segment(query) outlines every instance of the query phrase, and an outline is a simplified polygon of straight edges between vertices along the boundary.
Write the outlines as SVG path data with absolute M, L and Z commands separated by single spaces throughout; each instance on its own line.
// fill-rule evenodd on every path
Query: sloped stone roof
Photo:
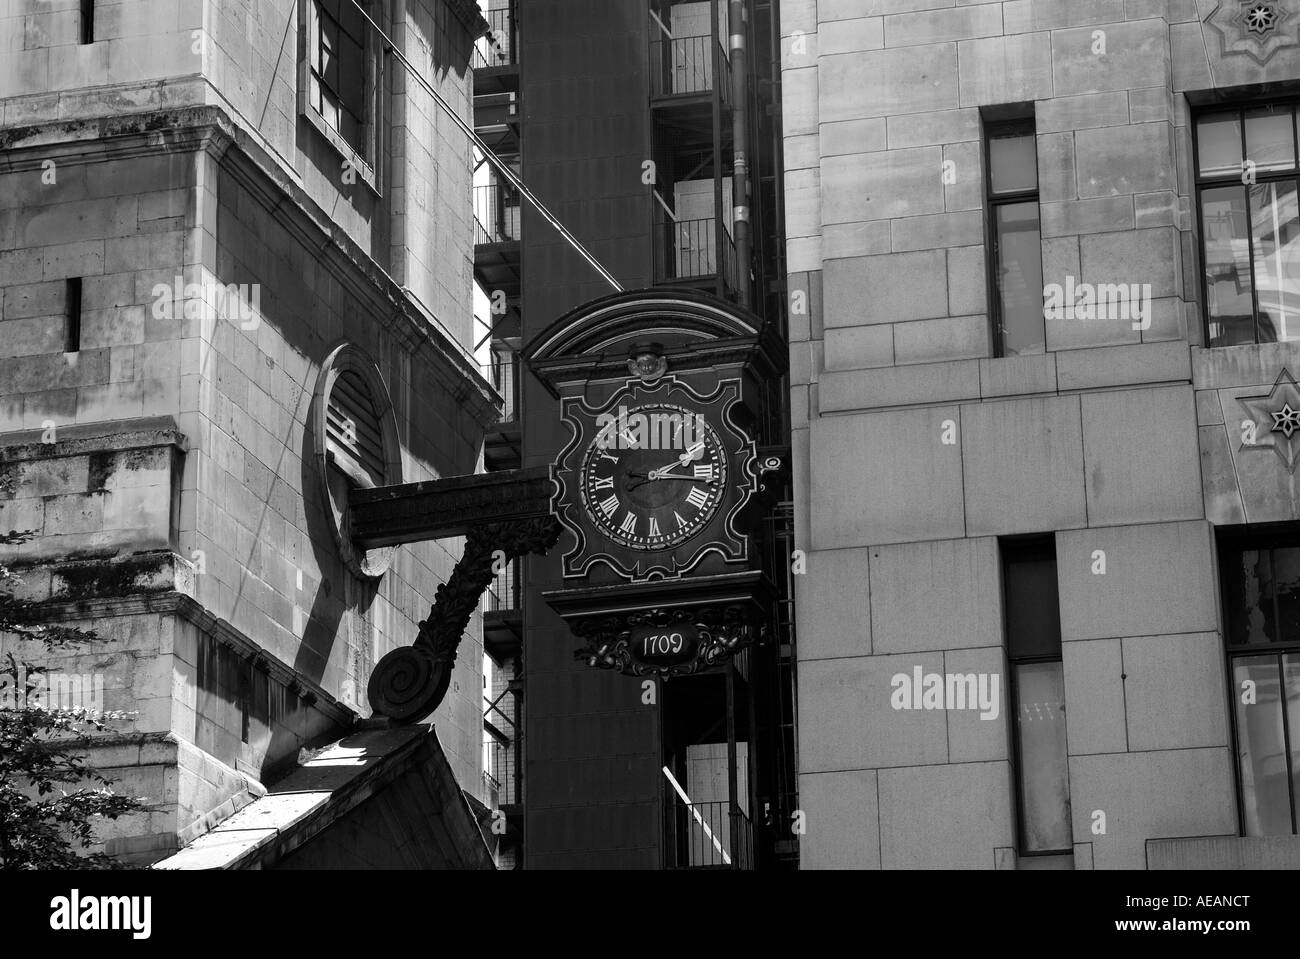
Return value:
M 178 852 L 152 867 L 166 870 L 273 868 L 496 868 L 474 814 L 452 772 L 432 726 L 418 725 L 392 728 L 376 725 L 364 728 L 325 749 L 268 788 L 267 794 L 246 806 Z

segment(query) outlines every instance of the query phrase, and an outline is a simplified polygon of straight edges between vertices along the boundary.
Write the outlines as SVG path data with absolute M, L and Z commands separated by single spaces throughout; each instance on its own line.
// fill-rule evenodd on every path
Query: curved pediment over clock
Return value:
M 778 377 L 787 367 L 788 359 L 778 334 L 750 311 L 708 295 L 688 290 L 655 289 L 615 294 L 585 304 L 557 319 L 529 343 L 524 353 L 531 370 L 558 396 L 565 382 L 627 376 L 626 363 L 630 351 L 639 344 L 653 342 L 662 347 L 667 372 L 672 373 L 734 365 L 747 367 L 753 374 L 764 379 Z

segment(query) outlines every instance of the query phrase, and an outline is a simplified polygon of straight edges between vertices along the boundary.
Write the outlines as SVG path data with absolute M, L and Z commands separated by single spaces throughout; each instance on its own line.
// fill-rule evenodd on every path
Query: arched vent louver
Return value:
M 350 370 L 345 370 L 336 378 L 328 399 L 326 423 L 328 452 L 333 456 L 335 465 L 360 486 L 369 487 L 384 485 L 386 481 L 386 462 L 381 425 L 367 385 L 360 375 Z

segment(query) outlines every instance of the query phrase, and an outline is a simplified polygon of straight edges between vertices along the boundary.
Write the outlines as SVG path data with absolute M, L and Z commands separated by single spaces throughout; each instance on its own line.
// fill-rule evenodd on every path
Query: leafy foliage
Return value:
M 140 800 L 112 792 L 110 781 L 88 765 L 80 755 L 85 735 L 109 729 L 109 723 L 126 717 L 124 713 L 94 713 L 84 708 L 71 709 L 33 702 L 32 693 L 43 670 L 30 662 L 19 662 L 11 651 L 0 671 L 0 776 L 0 869 L 116 868 L 122 864 L 102 852 L 86 853 L 97 841 L 94 831 L 95 820 L 113 818 L 143 808 Z M 76 627 L 39 623 L 37 608 L 15 595 L 19 579 L 9 568 L 0 563 L 0 633 L 40 643 L 49 651 L 97 640 L 96 634 Z M 36 535 L 31 531 L 0 533 L 0 546 L 20 545 Z

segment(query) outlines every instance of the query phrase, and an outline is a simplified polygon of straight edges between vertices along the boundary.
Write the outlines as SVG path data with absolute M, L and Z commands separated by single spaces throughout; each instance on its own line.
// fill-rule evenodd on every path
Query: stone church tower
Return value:
M 107 852 L 154 863 L 213 830 L 295 766 L 302 751 L 338 741 L 368 714 L 366 679 L 379 657 L 411 641 L 460 551 L 454 540 L 359 553 L 348 535 L 347 497 L 352 489 L 476 472 L 484 425 L 496 419 L 499 400 L 472 359 L 471 144 L 424 88 L 409 79 L 405 59 L 462 118 L 471 115 L 470 51 L 486 25 L 470 0 L 219 0 L 17 1 L 0 6 L 0 495 L 0 528 L 35 531 L 29 542 L 0 553 L 47 619 L 91 627 L 100 640 L 48 663 L 98 694 L 104 709 L 133 712 L 93 747 L 90 759 L 149 809 L 108 825 Z M 482 792 L 478 621 L 471 627 L 447 697 L 435 715 L 438 761 L 472 797 Z M 34 656 L 0 636 L 0 650 Z

